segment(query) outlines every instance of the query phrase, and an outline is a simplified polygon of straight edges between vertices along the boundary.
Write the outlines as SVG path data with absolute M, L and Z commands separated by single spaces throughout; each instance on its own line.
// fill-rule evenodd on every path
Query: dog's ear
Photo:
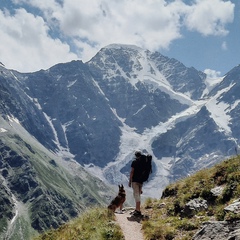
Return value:
M 121 184 L 122 189 L 123 188 L 123 184 Z
M 120 185 L 118 185 L 118 186 L 120 190 Z

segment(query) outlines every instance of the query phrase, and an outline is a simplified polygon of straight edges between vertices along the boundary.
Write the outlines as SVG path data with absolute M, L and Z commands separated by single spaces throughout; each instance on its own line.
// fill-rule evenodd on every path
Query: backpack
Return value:
M 146 182 L 148 179 L 151 172 L 152 174 L 152 155 L 148 154 L 147 156 L 143 155 L 141 157 L 141 162 L 142 170 L 143 170 L 140 177 L 141 182 Z

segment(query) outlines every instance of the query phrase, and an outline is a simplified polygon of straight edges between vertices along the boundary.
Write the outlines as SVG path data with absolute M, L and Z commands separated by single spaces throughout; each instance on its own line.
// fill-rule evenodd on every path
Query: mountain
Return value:
M 0 131 L 1 138 L 0 143 L 1 160 L 0 163 L 1 174 L 0 201 L 1 205 L 0 210 L 1 214 L 0 223 L 0 239 L 29 239 L 39 231 L 43 231 L 50 228 L 55 228 L 84 212 L 86 207 L 97 205 L 105 206 L 109 200 L 111 195 L 111 190 L 100 180 L 90 175 L 74 161 L 70 159 L 67 161 L 49 151 L 45 148 L 19 124 L 18 119 L 10 118 L 6 121 L 1 116 L 0 121 L 1 126 Z
M 104 206 L 108 203 L 113 192 L 110 187 L 97 178 L 87 172 L 74 160 L 74 156 L 63 149 L 59 153 L 53 152 L 58 145 L 52 140 L 53 133 L 52 128 L 44 113 L 35 104 L 24 91 L 24 87 L 17 77 L 19 73 L 2 68 L 0 80 L 1 111 L 0 122 L 0 133 L 1 137 L 0 142 L 0 180 L 1 184 L 0 191 L 0 239 L 32 239 L 32 235 L 50 228 L 56 228 L 85 211 L 86 207 L 90 207 L 96 205 Z
M 222 78 L 210 79 L 203 73 L 193 68 L 188 68 L 177 60 L 130 45 L 113 44 L 101 49 L 89 62 L 75 61 L 55 65 L 49 69 L 31 73 L 22 73 L 0 66 L 0 117 L 1 151 L 0 170 L 2 182 L 1 191 L 3 196 L 0 200 L 5 205 L 0 210 L 4 215 L 4 219 L 0 224 L 4 225 L 4 234 L 8 236 L 15 232 L 13 223 L 22 218 L 30 226 L 26 232 L 45 230 L 50 227 L 55 227 L 82 212 L 86 206 L 94 204 L 105 205 L 113 194 L 110 185 L 127 184 L 130 165 L 136 149 L 153 154 L 153 173 L 149 182 L 144 185 L 144 196 L 160 197 L 164 188 L 170 183 L 236 154 L 238 150 L 240 128 L 238 123 L 240 94 L 239 85 L 240 67 L 236 66 Z M 44 202 L 50 202 L 46 210 L 43 206 Z

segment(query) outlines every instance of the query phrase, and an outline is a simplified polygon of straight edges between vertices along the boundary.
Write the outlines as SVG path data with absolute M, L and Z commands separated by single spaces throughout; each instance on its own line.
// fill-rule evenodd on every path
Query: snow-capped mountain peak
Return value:
M 102 49 L 88 62 L 76 61 L 63 64 L 59 64 L 47 70 L 26 74 L 19 73 L 5 69 L 1 76 L 1 87 L 10 93 L 6 95 L 3 90 L 4 105 L 2 112 L 12 114 L 23 126 L 32 135 L 43 145 L 48 149 L 64 159 L 71 159 L 79 163 L 89 171 L 108 183 L 115 184 L 126 183 L 128 176 L 134 152 L 139 149 L 153 154 L 154 172 L 150 181 L 145 185 L 145 193 L 150 196 L 159 197 L 166 184 L 199 169 L 215 163 L 233 154 L 238 145 L 240 133 L 238 124 L 239 110 L 239 85 L 238 81 L 240 69 L 236 67 L 223 78 L 211 79 L 205 74 L 193 68 L 188 68 L 178 61 L 164 56 L 157 52 L 153 52 L 129 45 L 112 44 Z

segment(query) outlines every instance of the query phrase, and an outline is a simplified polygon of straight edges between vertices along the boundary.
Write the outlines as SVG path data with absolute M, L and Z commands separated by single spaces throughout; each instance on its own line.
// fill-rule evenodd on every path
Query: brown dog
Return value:
M 126 193 L 123 185 L 118 185 L 119 189 L 118 196 L 115 197 L 115 199 L 113 199 L 108 207 L 108 209 L 112 211 L 113 212 L 115 212 L 117 208 L 120 208 L 120 212 L 122 212 L 123 204 L 125 202 L 126 198 Z

